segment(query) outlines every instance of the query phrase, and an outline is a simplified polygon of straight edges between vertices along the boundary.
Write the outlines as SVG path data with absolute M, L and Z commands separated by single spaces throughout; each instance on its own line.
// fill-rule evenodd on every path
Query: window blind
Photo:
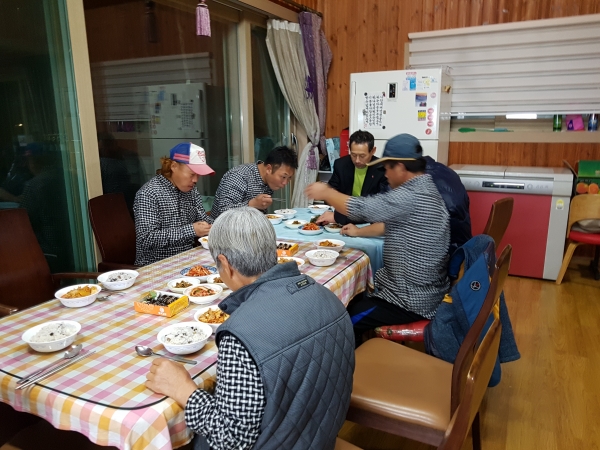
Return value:
M 455 116 L 504 115 L 508 113 L 529 112 L 544 114 L 590 113 L 600 111 L 600 14 L 573 17 L 480 26 L 429 32 L 409 33 L 409 56 L 408 60 L 410 68 L 449 66 L 453 82 L 451 114 Z
M 211 83 L 211 71 L 209 53 L 204 53 L 191 54 L 160 57 L 140 58 L 91 64 L 91 69 L 95 112 L 98 121 L 150 121 L 148 102 L 147 86 L 194 83 L 199 82 Z

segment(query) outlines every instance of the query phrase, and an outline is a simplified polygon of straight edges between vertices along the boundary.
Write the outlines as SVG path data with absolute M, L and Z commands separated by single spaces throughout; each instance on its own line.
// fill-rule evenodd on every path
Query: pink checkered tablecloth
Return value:
M 134 312 L 133 301 L 152 289 L 165 289 L 168 281 L 179 276 L 182 269 L 198 264 L 215 265 L 210 254 L 201 247 L 139 269 L 140 275 L 134 286 L 103 301 L 98 301 L 86 307 L 73 309 L 64 307 L 58 300 L 53 300 L 0 320 L 0 333 L 3 343 L 0 349 L 0 400 L 20 411 L 30 412 L 43 418 L 57 428 L 80 432 L 99 445 L 114 446 L 124 449 L 170 449 L 184 445 L 191 439 L 192 433 L 185 425 L 183 410 L 172 400 L 156 394 L 145 388 L 145 378 L 152 360 L 135 355 L 134 346 L 138 344 L 151 346 L 155 351 L 165 351 L 155 338 L 159 330 L 166 325 L 191 320 L 196 309 L 203 306 L 191 304 L 189 308 L 172 318 L 168 318 Z M 83 326 L 76 341 L 84 346 L 84 351 L 95 350 L 94 354 L 24 390 L 15 390 L 17 380 L 28 373 L 58 359 L 63 353 L 39 353 L 32 350 L 21 339 L 22 333 L 35 325 L 52 320 L 75 320 Z M 361 251 L 347 249 L 333 266 L 317 267 L 307 264 L 300 269 L 331 290 L 346 305 L 353 296 L 372 285 L 372 275 L 368 257 Z M 202 350 L 186 357 L 197 361 L 196 366 L 185 365 L 199 387 L 212 390 L 216 377 L 217 349 L 213 339 Z M 300 243 L 299 258 L 311 247 L 309 243 Z

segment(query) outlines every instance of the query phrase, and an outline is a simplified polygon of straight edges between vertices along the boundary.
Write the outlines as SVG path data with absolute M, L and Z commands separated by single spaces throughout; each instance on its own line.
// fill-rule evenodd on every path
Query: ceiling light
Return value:
M 506 119 L 537 119 L 537 114 L 535 113 L 514 113 L 510 114 L 506 114 Z

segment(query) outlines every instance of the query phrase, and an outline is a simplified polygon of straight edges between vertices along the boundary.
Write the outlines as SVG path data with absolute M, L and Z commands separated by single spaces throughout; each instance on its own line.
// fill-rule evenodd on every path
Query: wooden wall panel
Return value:
M 477 164 L 523 166 L 562 167 L 565 159 L 573 168 L 578 160 L 600 160 L 600 144 L 592 143 L 487 143 L 465 142 L 451 142 L 449 149 L 449 164 Z
M 600 1 L 596 0 L 365 0 L 321 0 L 320 9 L 323 14 L 323 28 L 333 53 L 333 60 L 328 79 L 328 99 L 326 137 L 338 136 L 341 130 L 349 125 L 349 78 L 351 73 L 372 71 L 399 70 L 404 68 L 404 47 L 410 32 L 429 31 L 461 27 L 600 13 Z M 480 164 L 508 164 L 548 166 L 561 165 L 562 158 L 573 162 L 579 159 L 600 159 L 600 144 L 506 144 L 484 143 L 451 143 L 449 156 L 452 163 L 476 162 Z M 295 0 L 313 8 L 316 0 Z

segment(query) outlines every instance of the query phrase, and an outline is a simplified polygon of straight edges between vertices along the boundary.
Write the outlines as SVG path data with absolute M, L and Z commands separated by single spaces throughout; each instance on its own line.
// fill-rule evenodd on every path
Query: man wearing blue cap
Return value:
M 408 323 L 433 318 L 436 310 L 449 288 L 447 273 L 448 251 L 450 240 L 450 230 L 449 213 L 431 176 L 425 173 L 426 165 L 419 142 L 414 136 L 403 134 L 389 140 L 381 158 L 371 164 L 383 164 L 391 190 L 371 197 L 353 197 L 340 193 L 323 183 L 314 183 L 305 190 L 309 198 L 325 201 L 355 222 L 364 221 L 377 222 L 371 227 L 371 233 L 384 236 L 383 255 L 384 266 L 375 274 L 375 292 L 371 295 L 363 293 L 355 297 L 347 307 L 353 322 L 357 346 L 361 343 L 363 333 L 378 326 Z
M 199 175 L 211 175 L 215 172 L 207 165 L 204 149 L 192 143 L 181 143 L 171 149 L 169 158 L 161 158 L 162 166 L 158 174 L 138 190 L 134 204 L 134 214 L 136 230 L 136 265 L 146 265 L 191 249 L 195 238 L 208 235 L 213 219 L 207 215 L 204 209 L 201 195 L 195 188 Z

